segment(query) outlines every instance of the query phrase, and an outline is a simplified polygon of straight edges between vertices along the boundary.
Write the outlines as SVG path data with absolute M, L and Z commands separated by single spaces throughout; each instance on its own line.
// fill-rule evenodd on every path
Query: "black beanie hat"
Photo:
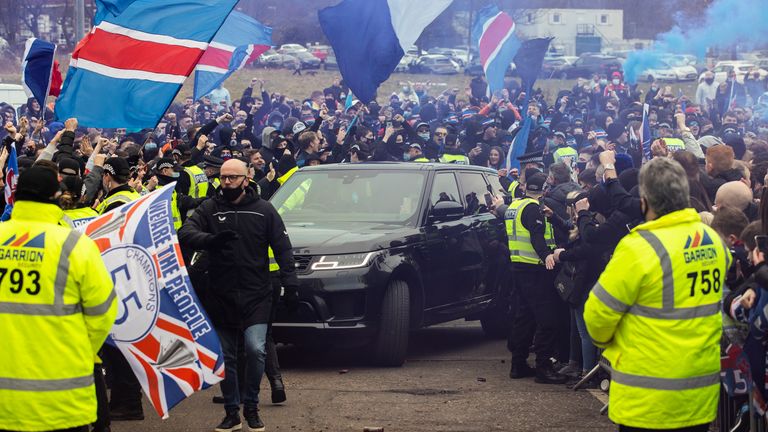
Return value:
M 282 176 L 288 173 L 292 169 L 296 167 L 296 161 L 290 153 L 285 153 L 281 158 L 277 166 L 276 171 L 278 176 Z
M 50 203 L 54 202 L 53 197 L 58 192 L 60 187 L 57 174 L 51 169 L 40 166 L 32 166 L 20 174 L 17 185 L 15 195 L 15 200 L 20 201 L 31 201 L 45 203 Z

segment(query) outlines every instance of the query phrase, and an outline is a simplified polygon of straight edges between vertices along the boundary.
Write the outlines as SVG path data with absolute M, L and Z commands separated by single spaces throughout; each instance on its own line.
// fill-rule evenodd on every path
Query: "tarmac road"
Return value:
M 444 431 L 459 432 L 492 431 L 616 431 L 611 422 L 598 412 L 602 404 L 594 394 L 584 391 L 575 392 L 562 386 L 535 384 L 532 379 L 509 380 L 509 356 L 504 341 L 487 339 L 477 323 L 457 321 L 412 333 L 408 361 L 402 368 L 377 368 L 366 366 L 360 355 L 352 351 L 334 352 L 311 351 L 289 346 L 279 350 L 289 400 L 281 406 L 269 404 L 269 386 L 265 379 L 262 384 L 261 415 L 268 431 L 334 432 L 339 431 L 362 432 L 365 427 L 381 427 L 386 432 Z M 144 431 L 183 432 L 192 431 L 212 431 L 224 415 L 223 405 L 213 405 L 210 398 L 219 392 L 217 387 L 194 395 L 173 409 L 168 420 L 161 421 L 144 399 L 146 419 L 142 422 L 116 422 L 111 426 L 114 432 Z

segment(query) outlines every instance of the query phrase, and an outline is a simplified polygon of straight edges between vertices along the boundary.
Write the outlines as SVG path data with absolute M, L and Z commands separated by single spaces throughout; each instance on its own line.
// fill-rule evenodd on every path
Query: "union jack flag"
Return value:
M 172 221 L 171 202 L 175 182 L 133 202 L 124 205 L 92 221 L 81 229 L 99 246 L 104 261 L 112 276 L 119 300 L 117 319 L 107 342 L 118 347 L 130 364 L 148 398 L 159 415 L 166 419 L 171 408 L 193 393 L 211 386 L 224 378 L 224 363 L 218 338 L 196 296 L 188 276 Z

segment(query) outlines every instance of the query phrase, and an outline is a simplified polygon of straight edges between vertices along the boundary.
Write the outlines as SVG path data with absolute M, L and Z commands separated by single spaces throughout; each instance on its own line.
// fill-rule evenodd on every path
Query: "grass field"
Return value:
M 321 90 L 331 85 L 334 79 L 341 76 L 338 71 L 328 71 L 320 70 L 311 76 L 305 71 L 301 77 L 292 75 L 292 71 L 283 69 L 266 69 L 253 67 L 236 72 L 225 82 L 225 86 L 230 92 L 233 99 L 238 99 L 245 88 L 249 85 L 252 78 L 259 78 L 265 81 L 267 90 L 271 92 L 278 92 L 294 99 L 302 100 L 309 97 L 312 91 Z M 464 94 L 465 87 L 469 84 L 470 78 L 462 74 L 450 75 L 436 75 L 395 73 L 379 88 L 379 102 L 384 102 L 392 92 L 399 92 L 402 85 L 409 82 L 428 84 L 429 94 L 436 95 L 447 89 L 458 88 L 460 96 Z M 571 89 L 575 84 L 575 80 L 540 79 L 535 86 L 541 87 L 548 101 L 552 103 L 560 89 Z M 690 98 L 694 97 L 696 85 L 694 81 L 678 83 L 672 83 L 673 91 L 676 96 L 679 88 Z M 193 77 L 187 79 L 178 96 L 177 102 L 193 94 Z M 0 74 L 0 82 L 9 83 L 20 83 L 20 75 Z M 66 73 L 67 59 L 61 59 L 62 73 Z M 641 83 L 640 88 L 645 92 L 648 87 L 648 83 Z

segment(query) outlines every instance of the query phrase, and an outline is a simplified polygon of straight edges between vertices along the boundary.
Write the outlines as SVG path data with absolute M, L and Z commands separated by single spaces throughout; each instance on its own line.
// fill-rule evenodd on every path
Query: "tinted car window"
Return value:
M 465 200 L 465 215 L 474 215 L 488 212 L 484 195 L 489 192 L 487 184 L 482 173 L 476 173 L 462 172 L 458 174 Z
M 491 192 L 494 195 L 502 195 L 506 193 L 506 191 L 501 184 L 498 176 L 490 174 L 486 177 L 490 186 Z
M 414 225 L 418 218 L 418 207 L 425 183 L 425 174 L 421 172 L 403 172 L 395 171 L 377 172 L 370 170 L 341 170 L 339 171 L 318 171 L 298 172 L 272 196 L 271 202 L 287 223 L 310 223 L 315 224 L 319 221 L 336 222 L 361 222 Z
M 442 201 L 449 201 L 460 202 L 460 195 L 457 183 L 456 184 L 455 176 L 451 173 L 438 173 L 435 177 L 431 193 L 430 200 L 431 206 Z

